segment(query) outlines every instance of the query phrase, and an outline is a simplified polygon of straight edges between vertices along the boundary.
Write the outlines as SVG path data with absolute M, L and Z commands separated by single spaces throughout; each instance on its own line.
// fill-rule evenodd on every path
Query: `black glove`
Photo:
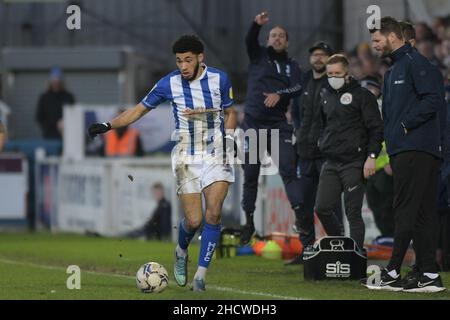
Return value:
M 89 135 L 92 139 L 96 137 L 99 134 L 103 134 L 111 130 L 111 124 L 109 123 L 95 123 L 91 125 L 90 125 L 88 129 L 88 133 Z
M 232 136 L 230 135 L 226 135 L 225 137 L 224 135 L 223 141 L 224 153 L 227 154 L 233 154 L 233 157 L 236 158 L 238 150 L 236 142 Z

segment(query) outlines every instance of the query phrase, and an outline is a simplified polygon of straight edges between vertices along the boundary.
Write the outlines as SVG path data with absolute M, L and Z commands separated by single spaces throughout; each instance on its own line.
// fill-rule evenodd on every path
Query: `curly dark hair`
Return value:
M 199 38 L 197 36 L 193 35 L 183 35 L 175 41 L 172 47 L 173 54 L 191 52 L 195 54 L 199 54 L 204 52 L 204 48 L 203 44 Z

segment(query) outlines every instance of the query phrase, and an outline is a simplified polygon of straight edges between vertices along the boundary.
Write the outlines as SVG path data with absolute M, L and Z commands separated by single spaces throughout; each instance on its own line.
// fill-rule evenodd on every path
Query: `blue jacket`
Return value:
M 245 115 L 250 117 L 262 125 L 270 125 L 281 121 L 286 122 L 285 114 L 291 98 L 295 97 L 301 94 L 302 84 L 302 73 L 297 63 L 293 60 L 287 57 L 287 53 L 277 53 L 270 47 L 262 47 L 259 43 L 258 38 L 261 26 L 253 22 L 247 35 L 246 40 L 247 53 L 250 59 L 247 93 L 246 100 Z M 273 108 L 269 108 L 264 105 L 265 97 L 263 93 L 276 93 L 280 94 L 281 98 L 277 105 Z
M 446 120 L 439 116 L 444 109 L 445 99 L 443 80 L 442 76 L 438 69 L 430 63 L 427 59 L 412 48 L 410 44 L 406 44 L 391 54 L 393 64 L 384 76 L 383 97 L 382 110 L 387 151 L 390 156 L 407 151 L 420 151 L 429 153 L 438 157 L 442 157 L 442 151 L 443 125 Z

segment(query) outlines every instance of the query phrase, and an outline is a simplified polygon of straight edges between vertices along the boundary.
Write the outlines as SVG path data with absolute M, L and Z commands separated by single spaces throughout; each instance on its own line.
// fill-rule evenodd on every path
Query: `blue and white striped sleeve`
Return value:
M 227 74 L 223 73 L 220 78 L 220 89 L 221 93 L 222 105 L 223 108 L 227 108 L 233 105 L 234 101 L 233 100 L 233 92 L 231 82 Z
M 167 89 L 168 91 L 167 85 L 167 81 L 163 81 L 166 79 L 161 79 L 150 91 L 143 99 L 141 102 L 145 107 L 150 109 L 154 109 L 160 104 L 167 100 Z

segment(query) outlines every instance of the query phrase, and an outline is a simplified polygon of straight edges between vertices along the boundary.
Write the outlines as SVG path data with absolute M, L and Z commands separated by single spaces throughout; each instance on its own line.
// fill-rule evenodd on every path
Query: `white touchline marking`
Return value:
M 286 300 L 308 300 L 310 299 L 300 297 L 286 296 L 261 292 L 244 290 L 218 286 L 212 285 L 208 285 L 207 288 L 218 291 L 226 292 L 230 292 L 249 295 L 262 296 L 272 298 L 276 298 Z M 14 260 L 0 258 L 0 263 L 11 264 L 15 264 L 34 267 L 51 270 L 56 270 L 65 271 L 65 268 L 56 266 L 46 265 Z M 82 272 L 85 273 L 106 276 L 123 278 L 132 279 L 136 277 L 127 275 L 112 273 L 92 271 L 82 269 Z M 168 282 L 172 284 L 176 284 L 173 280 Z
M 213 285 L 207 285 L 207 288 L 219 291 L 238 293 L 252 295 L 263 296 L 267 297 L 276 298 L 287 300 L 308 300 L 310 299 L 299 297 L 285 296 L 281 295 L 273 294 L 262 292 L 249 291 L 231 288 L 215 286 Z

